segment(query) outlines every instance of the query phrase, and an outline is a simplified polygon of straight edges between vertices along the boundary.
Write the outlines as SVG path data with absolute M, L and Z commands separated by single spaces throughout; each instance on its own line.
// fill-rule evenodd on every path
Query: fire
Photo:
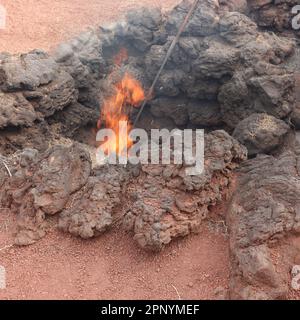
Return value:
M 129 123 L 128 106 L 138 107 L 145 98 L 145 94 L 140 82 L 127 73 L 126 73 L 121 81 L 115 84 L 115 94 L 104 101 L 101 112 L 101 117 L 98 122 L 98 129 L 100 129 L 102 124 L 104 124 L 105 128 L 112 129 L 115 133 L 117 138 L 116 141 L 108 141 L 105 145 L 105 150 L 102 150 L 107 154 L 116 153 L 121 154 L 131 146 L 134 142 L 129 137 L 129 133 L 132 127 Z M 126 132 L 120 132 L 119 125 L 120 121 L 128 121 Z M 103 146 L 99 147 L 103 149 Z

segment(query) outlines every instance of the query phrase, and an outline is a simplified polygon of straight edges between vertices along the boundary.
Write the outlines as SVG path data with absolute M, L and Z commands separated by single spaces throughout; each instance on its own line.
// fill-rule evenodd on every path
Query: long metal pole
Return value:
M 169 48 L 165 58 L 153 82 L 145 99 L 140 109 L 134 122 L 134 128 L 138 122 L 143 111 L 148 101 L 148 100 L 152 95 L 154 91 L 157 82 L 163 70 L 173 51 L 180 37 L 183 32 L 193 13 L 198 5 L 200 1 L 201 0 L 195 0 L 188 13 L 180 27 L 176 36 L 173 40 Z

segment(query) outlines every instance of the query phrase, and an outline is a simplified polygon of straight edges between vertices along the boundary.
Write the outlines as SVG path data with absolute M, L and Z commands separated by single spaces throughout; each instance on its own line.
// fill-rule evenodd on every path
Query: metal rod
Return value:
M 4 160 L 0 157 L 0 160 L 4 166 L 6 170 L 10 177 L 12 177 L 11 171 L 10 170 L 8 166 Z
M 155 87 L 156 84 L 163 70 L 173 51 L 180 37 L 196 8 L 200 0 L 195 0 L 188 13 L 180 27 L 176 36 L 173 40 L 169 48 L 165 58 L 156 76 L 142 105 L 140 109 L 134 122 L 134 128 L 138 122 L 143 111 L 148 101 L 148 100 L 152 95 L 154 91 Z

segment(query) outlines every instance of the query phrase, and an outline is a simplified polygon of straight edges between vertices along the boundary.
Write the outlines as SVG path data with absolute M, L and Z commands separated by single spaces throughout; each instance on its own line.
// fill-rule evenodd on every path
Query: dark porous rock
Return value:
M 187 105 L 187 106 L 190 122 L 195 125 L 200 126 L 218 126 L 222 124 L 222 119 L 220 107 L 217 101 L 211 101 L 191 100 Z
M 299 231 L 298 215 L 299 201 L 299 179 L 298 175 L 299 159 L 293 153 L 285 153 L 277 159 L 271 156 L 260 156 L 255 159 L 248 161 L 244 166 L 242 172 L 246 172 L 240 180 L 240 189 L 232 208 L 232 213 L 240 222 L 239 229 L 233 230 L 234 237 L 241 247 L 245 247 L 255 244 L 261 244 L 268 240 L 279 239 L 287 232 L 292 230 Z
M 294 46 L 292 45 L 290 40 L 286 40 L 281 37 L 279 42 L 274 34 L 267 34 L 263 40 L 260 35 L 255 41 L 251 41 L 246 44 L 241 50 L 241 60 L 245 66 L 251 66 L 256 64 L 263 60 L 275 65 L 278 65 L 285 61 L 289 56 L 293 54 Z
M 98 168 L 94 176 L 89 177 L 88 181 L 84 188 L 83 188 L 72 196 L 65 210 L 60 214 L 59 223 L 59 228 L 64 231 L 80 237 L 86 239 L 98 236 L 108 230 L 112 225 L 114 221 L 118 216 L 115 209 L 121 204 L 121 195 L 124 191 L 125 183 L 129 176 L 129 171 L 122 167 L 109 165 Z
M 236 12 L 226 12 L 220 16 L 220 33 L 221 37 L 235 47 L 239 49 L 240 53 L 240 62 L 245 65 L 248 66 L 254 65 L 262 60 L 274 64 L 279 64 L 285 60 L 285 58 L 293 53 L 295 44 L 292 40 L 269 33 L 265 33 L 259 32 L 257 26 L 253 21 L 243 14 Z
M 40 87 L 33 91 L 24 91 L 23 93 L 26 99 L 33 105 L 35 110 L 40 117 L 46 118 L 63 109 L 67 106 L 76 101 L 78 97 L 78 93 L 75 87 L 74 80 L 69 74 L 62 70 L 60 70 L 56 75 L 54 79 L 48 85 Z
M 143 26 L 148 29 L 153 31 L 158 30 L 162 22 L 162 15 L 161 11 L 157 8 L 137 8 L 139 9 L 132 10 L 127 13 L 127 22 L 130 24 L 138 26 Z
M 204 78 L 194 79 L 188 75 L 184 77 L 182 85 L 182 89 L 186 92 L 186 96 L 189 98 L 193 99 L 210 100 L 217 100 L 218 94 L 219 91 L 223 83 L 222 80 L 220 82 L 218 79 L 210 80 Z
M 74 193 L 82 188 L 86 183 L 90 174 L 91 168 L 91 161 L 86 151 L 77 145 L 70 146 L 72 147 L 55 146 L 40 154 L 34 150 L 26 150 L 17 156 L 19 160 L 15 165 L 15 172 L 11 178 L 8 178 L 2 186 L 0 200 L 1 206 L 8 208 L 17 214 L 18 231 L 15 240 L 16 245 L 25 245 L 32 244 L 45 235 L 46 230 L 45 215 L 53 215 L 62 211 L 67 203 L 70 196 Z
M 162 34 L 163 22 L 163 18 L 161 10 L 157 8 L 139 8 L 130 11 L 126 14 L 127 25 L 125 37 L 128 42 L 139 52 L 144 52 L 148 50 L 150 46 L 157 43 L 165 42 L 167 36 Z
M 227 192 L 234 175 L 233 171 L 247 156 L 247 148 L 224 131 L 213 131 L 205 136 L 205 172 L 195 176 L 188 175 L 186 169 L 191 169 L 186 160 L 182 165 L 149 165 L 135 166 L 134 179 L 128 167 L 104 167 L 91 171 L 92 164 L 86 149 L 78 145 L 66 146 L 71 140 L 64 137 L 78 138 L 79 130 L 97 119 L 105 98 L 110 95 L 119 77 L 127 72 L 140 81 L 147 93 L 193 1 L 183 1 L 166 15 L 157 9 L 139 9 L 129 12 L 125 20 L 106 27 L 95 28 L 60 46 L 52 57 L 40 50 L 21 55 L 0 54 L 0 152 L 7 156 L 15 151 L 16 164 L 10 164 L 12 175 L 11 179 L 2 167 L 0 171 L 1 205 L 15 211 L 18 215 L 19 228 L 16 243 L 25 245 L 34 242 L 45 234 L 46 215 L 60 214 L 60 228 L 84 239 L 104 233 L 118 219 L 130 230 L 141 247 L 152 250 L 159 250 L 176 238 L 196 231 L 211 207 L 217 204 Z M 261 152 L 270 152 L 279 145 L 288 128 L 281 119 L 297 124 L 294 75 L 280 64 L 294 51 L 294 42 L 269 32 L 262 32 L 250 18 L 243 14 L 245 0 L 207 1 L 200 2 L 173 51 L 157 83 L 149 104 L 153 115 L 172 122 L 172 127 L 212 127 L 225 124 L 226 128 L 235 129 L 235 136 L 248 146 L 251 155 Z M 240 190 L 234 197 L 229 215 L 232 222 L 231 243 L 237 280 L 233 276 L 233 284 L 242 297 L 278 297 L 282 292 L 281 280 L 275 279 L 272 264 L 272 249 L 268 244 L 291 231 L 299 232 L 298 189 L 299 161 L 294 150 L 275 157 L 260 157 L 245 164 L 239 177 Z M 274 6 L 283 8 L 287 1 L 254 1 L 249 1 L 250 12 L 266 10 L 269 16 Z M 117 60 L 116 55 L 127 51 L 129 57 Z M 26 155 L 19 151 L 26 147 L 36 148 L 38 152 L 26 150 Z M 269 123 L 277 128 L 276 133 L 270 131 Z M 257 285 L 261 280 L 263 284 L 258 290 Z M 57 144 L 65 145 L 44 149 Z M 251 263 L 256 268 L 249 270 Z
M 258 285 L 262 283 L 274 287 L 278 286 L 278 278 L 276 274 L 275 268 L 272 262 L 269 250 L 266 245 L 261 245 L 257 246 L 253 246 L 243 249 L 241 249 L 237 257 L 239 260 L 239 264 L 243 272 L 244 279 L 248 282 L 253 283 L 257 283 Z
M 229 11 L 245 13 L 246 14 L 248 10 L 247 4 L 247 0 L 219 0 L 219 4 L 221 9 L 225 11 Z
M 95 125 L 100 117 L 99 111 L 86 107 L 77 102 L 70 105 L 61 111 L 55 113 L 53 117 L 48 118 L 47 121 L 50 124 L 59 126 L 59 133 L 68 138 L 73 138 L 75 134 L 79 129 L 83 128 L 88 125 Z
M 283 267 L 282 272 L 275 272 L 274 252 L 279 252 L 284 239 L 299 234 L 300 230 L 300 137 L 298 131 L 293 137 L 289 147 L 276 157 L 264 155 L 259 155 L 254 159 L 244 162 L 240 170 L 237 188 L 230 206 L 228 220 L 230 231 L 230 245 L 232 257 L 231 299 L 269 299 L 286 298 L 288 291 L 289 271 L 293 262 L 288 258 L 282 260 Z M 283 254 L 291 249 L 292 242 L 287 241 Z
M 58 70 L 58 66 L 52 57 L 42 51 L 35 50 L 27 54 L 17 55 L 9 55 L 0 60 L 0 87 L 6 91 L 25 90 L 33 90 L 42 85 L 46 85 L 54 79 L 55 75 Z
M 222 124 L 222 119 L 219 105 L 217 101 L 203 100 L 190 99 L 182 98 L 164 98 L 163 97 L 151 101 L 151 113 L 157 118 L 168 118 L 172 119 L 177 126 L 184 126 L 190 123 L 197 126 L 217 126 Z
M 176 47 L 159 79 L 156 89 L 156 94 L 173 97 L 183 93 L 189 98 L 212 99 L 216 99 L 219 89 L 223 83 L 223 78 L 232 76 L 239 61 L 239 50 L 225 43 L 212 40 L 207 40 L 205 43 L 194 38 L 188 37 L 182 39 Z M 149 79 L 153 79 L 160 67 L 168 49 L 170 42 L 163 46 L 157 45 L 153 45 L 146 56 L 145 63 L 146 73 Z
M 180 87 L 185 75 L 184 71 L 183 71 L 179 69 L 177 70 L 167 70 L 163 71 L 158 81 L 157 87 L 157 91 L 159 95 L 164 95 L 170 97 L 175 97 L 179 95 L 180 93 Z
M 51 146 L 58 144 L 71 145 L 72 141 L 67 139 L 62 136 L 60 128 L 61 128 L 61 124 L 57 123 L 50 125 L 45 121 L 36 121 L 33 126 L 27 127 L 10 127 L 5 129 L 7 130 L 2 130 L 0 136 L 0 153 L 7 156 L 13 155 L 17 152 L 22 152 L 23 149 L 28 148 L 35 149 L 40 152 L 44 152 Z
M 270 0 L 248 0 L 248 5 L 250 17 L 261 27 L 278 31 L 279 32 L 284 32 L 289 31 L 294 33 L 294 35 L 299 36 L 299 31 L 292 28 L 292 20 L 295 15 L 293 14 L 292 9 L 295 6 L 299 4 L 299 0 L 278 0 L 274 1 Z
M 219 22 L 220 26 L 220 35 L 229 42 L 234 45 L 240 45 L 238 46 L 244 45 L 248 42 L 254 40 L 258 34 L 257 26 L 255 22 L 254 22 L 249 18 L 245 15 L 238 12 L 227 12 L 222 14 Z
M 298 102 L 297 104 L 291 115 L 291 120 L 294 125 L 297 129 L 300 129 L 300 105 Z
M 171 43 L 171 39 L 169 39 L 167 43 L 164 45 L 153 45 L 146 54 L 145 59 L 145 65 L 146 71 L 149 77 L 154 78 L 160 67 L 161 66 L 166 55 L 169 47 Z M 166 65 L 165 71 L 167 69 L 171 69 L 171 64 L 170 60 L 169 60 Z
M 105 62 L 103 58 L 103 46 L 97 33 L 94 29 L 83 33 L 74 39 L 67 43 L 64 43 L 59 46 L 54 54 L 54 57 L 57 63 L 68 73 L 75 79 L 75 86 L 79 91 L 79 102 L 80 102 L 89 107 L 99 107 L 98 97 L 99 93 L 99 81 L 102 77 L 105 69 Z
M 102 56 L 102 52 L 101 41 L 98 34 L 92 29 L 83 33 L 71 41 L 70 44 L 74 53 L 78 58 L 83 65 L 87 67 L 90 72 L 97 78 L 101 77 L 101 72 L 105 62 L 104 61 Z
M 208 40 L 207 44 L 208 48 L 199 53 L 199 57 L 192 62 L 192 68 L 193 72 L 196 72 L 198 77 L 203 77 L 215 79 L 219 79 L 225 76 L 232 76 L 233 72 L 238 64 L 240 55 L 239 50 L 225 43 L 218 41 L 212 40 Z
M 231 280 L 230 295 L 230 299 L 249 300 L 267 300 L 284 298 L 287 293 L 287 288 L 285 283 L 286 279 L 277 272 L 271 257 L 271 250 L 265 245 L 259 245 L 257 246 L 253 246 L 236 251 L 233 257 L 234 263 L 232 267 L 239 271 L 234 272 L 233 280 Z
M 150 47 L 154 39 L 154 35 L 152 31 L 145 27 L 141 26 L 136 26 L 132 25 L 134 26 L 129 26 L 128 31 L 128 38 L 132 44 L 134 48 L 135 48 L 139 51 L 144 52 Z
M 233 135 L 239 142 L 246 146 L 248 150 L 248 154 L 251 156 L 260 153 L 268 153 L 272 151 L 278 147 L 283 143 L 284 138 L 289 131 L 290 127 L 283 121 L 269 115 L 261 113 L 262 114 L 253 114 L 239 123 L 234 130 Z
M 207 36 L 213 34 L 217 32 L 218 24 L 218 16 L 216 13 L 219 7 L 218 1 L 214 0 L 207 0 L 197 7 L 193 16 L 188 23 L 183 35 L 202 36 Z M 192 4 L 193 1 L 185 0 L 173 9 L 170 13 L 167 20 L 166 29 L 169 34 L 175 35 L 177 32 Z
M 187 99 L 214 100 L 219 98 L 224 122 L 233 128 L 243 119 L 256 112 L 265 112 L 279 118 L 284 118 L 293 111 L 293 93 L 292 75 L 279 65 L 275 71 L 274 66 L 282 63 L 294 51 L 294 42 L 271 33 L 261 32 L 253 21 L 244 14 L 245 1 L 241 0 L 222 1 L 210 0 L 199 4 L 168 60 L 154 90 L 153 99 L 182 97 Z M 78 102 L 89 108 L 101 108 L 106 91 L 102 83 L 109 79 L 108 74 L 113 74 L 123 70 L 133 71 L 132 75 L 140 81 L 145 89 L 149 88 L 162 64 L 179 28 L 192 4 L 192 1 L 183 1 L 165 16 L 159 9 L 140 8 L 129 11 L 124 21 L 89 31 L 60 46 L 54 56 L 57 63 L 74 78 L 76 88 L 79 92 Z M 118 62 L 117 56 L 127 50 L 128 57 Z M 188 116 L 184 115 L 177 120 L 180 126 Z M 275 99 L 269 97 L 274 90 Z
M 246 159 L 246 149 L 224 131 L 214 131 L 206 136 L 205 147 L 206 161 L 205 169 L 202 174 L 193 176 L 188 175 L 186 170 L 189 166 L 185 163 L 181 165 L 142 165 L 141 173 L 134 181 L 130 182 L 127 191 L 129 205 L 124 218 L 124 225 L 134 233 L 134 238 L 141 247 L 148 250 L 157 251 L 161 249 L 175 238 L 186 236 L 193 232 L 197 232 L 201 223 L 207 216 L 209 207 L 218 203 L 227 189 L 231 178 L 230 172 L 238 166 L 239 162 Z
M 222 86 L 218 97 L 221 107 L 223 118 L 227 125 L 233 128 L 242 120 L 254 113 L 266 113 L 280 119 L 285 117 L 291 113 L 294 107 L 295 98 L 294 95 L 295 80 L 292 73 L 284 69 L 266 64 L 261 63 L 252 68 L 246 69 L 244 72 L 237 71 L 231 80 Z
M 187 125 L 189 118 L 187 111 L 187 99 L 169 98 L 160 98 L 152 101 L 151 102 L 151 112 L 154 116 L 158 118 L 162 118 L 166 117 L 172 119 L 176 125 L 181 126 Z
M 214 33 L 199 36 L 192 31 L 183 34 L 174 49 L 160 77 L 155 90 L 155 97 L 165 96 L 172 97 L 186 96 L 187 98 L 216 100 L 224 84 L 230 86 L 236 74 L 240 73 L 246 77 L 261 77 L 274 75 L 291 76 L 287 71 L 280 66 L 274 72 L 274 66 L 283 62 L 294 51 L 294 41 L 269 33 L 262 33 L 250 18 L 239 12 L 226 12 L 218 10 L 218 6 L 214 6 L 214 1 L 199 4 L 199 12 L 204 12 L 208 8 L 214 12 L 218 35 Z M 173 10 L 167 20 L 166 25 L 169 36 L 166 42 L 161 44 L 153 43 L 145 53 L 145 59 L 139 61 L 140 65 L 144 67 L 149 84 L 154 79 L 167 53 L 175 34 L 170 31 L 183 17 L 190 6 L 189 1 L 184 1 Z M 248 100 L 253 101 L 252 93 L 249 89 L 245 94 Z M 241 104 L 239 109 L 247 109 L 247 105 Z M 283 90 L 289 91 L 285 85 L 280 84 Z M 291 111 L 292 105 L 290 109 L 285 112 L 285 116 Z M 205 29 L 198 26 L 199 32 Z M 292 88 L 288 95 L 294 94 Z M 288 99 L 287 103 L 291 105 L 292 101 Z M 260 90 L 254 87 L 251 91 Z M 250 69 L 254 69 L 252 76 Z M 264 110 L 257 110 L 253 112 L 259 111 L 264 112 Z M 206 32 L 210 28 L 205 28 Z M 233 100 L 238 95 L 234 95 Z M 264 63 L 265 67 L 261 67 Z
M 0 129 L 9 126 L 31 126 L 36 119 L 37 119 L 37 115 L 35 111 L 33 106 L 29 103 L 21 93 L 6 93 L 0 92 Z
M 75 79 L 76 86 L 80 89 L 82 88 L 86 88 L 88 85 L 88 81 L 87 81 L 90 75 L 89 72 L 88 68 L 82 64 L 78 56 L 75 56 L 75 54 L 71 45 L 67 43 L 64 43 L 59 46 L 56 51 L 54 56 L 57 62 L 57 63 L 61 64 L 66 71 Z
M 32 126 L 35 120 L 41 120 L 52 115 L 57 111 L 61 110 L 70 104 L 76 101 L 78 97 L 78 93 L 75 87 L 74 79 L 57 64 L 52 57 L 41 51 L 33 51 L 27 54 L 17 55 L 6 55 L 0 60 L 1 88 L 0 94 L 1 98 L 1 115 L 0 128 L 8 126 Z

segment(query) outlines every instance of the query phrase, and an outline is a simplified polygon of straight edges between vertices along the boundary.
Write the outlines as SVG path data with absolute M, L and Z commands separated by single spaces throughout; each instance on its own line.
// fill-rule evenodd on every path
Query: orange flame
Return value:
M 108 141 L 105 145 L 105 154 L 117 153 L 120 154 L 125 150 L 130 147 L 133 143 L 129 137 L 129 133 L 132 127 L 129 123 L 128 110 L 125 109 L 129 106 L 139 107 L 138 106 L 145 98 L 144 90 L 139 82 L 127 73 L 126 73 L 121 81 L 115 85 L 115 94 L 104 101 L 101 112 L 101 117 L 98 122 L 98 129 L 100 129 L 102 123 L 104 123 L 105 127 L 114 131 L 117 137 L 116 141 Z M 119 121 L 127 121 L 128 125 L 125 134 L 119 131 Z

